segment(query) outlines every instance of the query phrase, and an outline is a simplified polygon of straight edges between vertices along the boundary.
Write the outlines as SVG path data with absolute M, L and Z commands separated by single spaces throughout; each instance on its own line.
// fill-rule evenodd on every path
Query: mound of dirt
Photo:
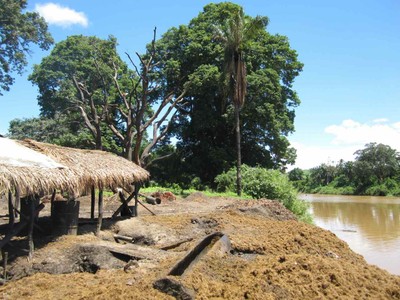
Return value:
M 108 242 L 92 235 L 66 237 L 49 244 L 36 252 L 30 268 L 21 271 L 25 278 L 10 281 L 0 288 L 3 299 L 27 298 L 32 299 L 91 299 L 95 298 L 106 299 L 207 299 L 211 298 L 246 299 L 400 299 L 400 278 L 365 262 L 362 256 L 355 253 L 332 233 L 317 227 L 296 221 L 294 216 L 278 203 L 270 200 L 249 201 L 214 198 L 196 195 L 188 199 L 178 199 L 171 203 L 154 206 L 157 216 L 142 213 L 140 217 L 118 222 L 102 235 Z M 200 239 L 213 232 L 222 232 L 230 241 L 230 253 L 209 251 L 196 259 L 182 276 L 167 275 L 173 266 L 190 252 Z M 132 241 L 118 244 L 111 240 L 114 234 L 132 237 Z M 53 273 L 60 261 L 70 266 Z M 23 266 L 21 262 L 17 260 L 13 267 Z M 25 268 L 29 266 L 25 259 Z

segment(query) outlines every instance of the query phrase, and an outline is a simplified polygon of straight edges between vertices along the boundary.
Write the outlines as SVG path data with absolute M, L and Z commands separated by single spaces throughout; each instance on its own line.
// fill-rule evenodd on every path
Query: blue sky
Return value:
M 304 63 L 304 70 L 296 80 L 294 87 L 303 103 L 296 109 L 295 132 L 289 139 L 298 152 L 297 167 L 307 168 L 341 159 L 352 160 L 354 151 L 362 148 L 367 142 L 382 142 L 400 151 L 400 33 L 400 0 L 353 0 L 319 1 L 315 0 L 251 1 L 233 1 L 243 6 L 246 13 L 252 16 L 260 15 L 270 17 L 268 32 L 285 35 L 289 38 L 292 48 L 298 52 L 300 61 Z M 156 25 L 159 36 L 171 27 L 186 24 L 201 12 L 204 5 L 214 1 L 171 1 L 134 1 L 124 0 L 114 1 L 76 0 L 47 2 L 29 0 L 28 10 L 37 10 L 49 21 L 49 29 L 57 43 L 72 34 L 94 35 L 105 39 L 111 34 L 118 38 L 120 55 L 124 58 L 124 52 L 143 52 L 146 44 L 151 40 L 153 30 Z M 9 121 L 15 118 L 38 117 L 37 90 L 27 79 L 34 63 L 39 63 L 48 53 L 33 47 L 34 52 L 29 59 L 30 64 L 23 76 L 18 76 L 10 91 L 0 98 L 2 105 L 0 112 L 0 133 L 7 133 Z M 64 10 L 57 12 L 61 6 Z

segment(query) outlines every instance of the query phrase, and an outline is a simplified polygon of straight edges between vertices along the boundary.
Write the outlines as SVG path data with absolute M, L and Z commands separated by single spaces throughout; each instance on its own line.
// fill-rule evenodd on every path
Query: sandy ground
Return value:
M 1 299 L 195 299 L 400 299 L 400 278 L 374 266 L 368 265 L 362 257 L 354 252 L 331 232 L 296 221 L 293 215 L 278 203 L 268 200 L 240 200 L 221 198 L 210 198 L 198 193 L 186 198 L 149 207 L 157 216 L 152 215 L 143 208 L 139 208 L 139 217 L 111 222 L 107 220 L 100 236 L 93 235 L 94 225 L 80 225 L 78 236 L 65 236 L 57 239 L 47 236 L 35 238 L 36 250 L 31 262 L 23 255 L 18 257 L 16 248 L 26 248 L 26 238 L 14 239 L 8 249 L 12 260 L 7 270 L 11 280 L 0 287 Z M 228 251 L 217 243 L 211 245 L 179 276 L 168 275 L 172 267 L 190 252 L 205 236 L 219 231 L 228 237 L 231 244 Z M 105 201 L 106 216 L 110 216 L 119 203 L 114 197 Z M 85 217 L 89 212 L 89 199 L 82 199 L 80 216 Z M 115 241 L 114 234 L 131 237 L 131 242 Z M 42 215 L 48 214 L 48 206 Z

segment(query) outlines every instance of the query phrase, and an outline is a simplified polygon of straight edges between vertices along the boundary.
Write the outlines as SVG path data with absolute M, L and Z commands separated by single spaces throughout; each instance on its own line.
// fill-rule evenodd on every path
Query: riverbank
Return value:
M 155 288 L 154 283 L 161 278 L 169 278 L 182 290 L 201 299 L 215 298 L 240 299 L 330 299 L 347 298 L 400 299 L 400 278 L 369 264 L 332 233 L 312 225 L 297 222 L 292 214 L 277 202 L 266 200 L 247 201 L 225 198 L 213 198 L 197 193 L 186 198 L 150 207 L 157 215 L 153 216 L 143 210 L 138 218 L 124 220 L 108 225 L 99 238 L 89 234 L 66 237 L 45 245 L 36 251 L 33 260 L 27 264 L 26 258 L 21 258 L 14 263 L 13 268 L 30 276 L 11 281 L 0 288 L 0 292 L 5 299 L 41 299 L 45 298 L 62 299 L 129 299 L 174 299 Z M 214 247 L 193 263 L 182 276 L 167 276 L 172 267 L 203 238 L 213 232 L 222 232 L 230 239 L 231 249 L 227 252 Z M 131 237 L 135 244 L 127 243 L 112 247 L 136 252 L 136 260 L 110 254 L 110 243 L 115 244 L 114 234 Z M 72 273 L 60 274 L 67 270 L 68 265 Z

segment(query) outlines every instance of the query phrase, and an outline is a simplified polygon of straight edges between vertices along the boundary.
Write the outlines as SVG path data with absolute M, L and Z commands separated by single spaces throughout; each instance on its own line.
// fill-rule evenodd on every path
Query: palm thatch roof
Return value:
M 145 170 L 133 163 L 125 159 L 114 154 L 102 151 L 75 149 L 30 140 L 14 141 L 27 148 L 47 157 L 56 163 L 55 167 L 38 164 L 22 165 L 14 164 L 5 160 L 0 157 L 0 193 L 9 190 L 18 189 L 21 194 L 29 194 L 41 192 L 49 192 L 55 189 L 60 189 L 74 193 L 76 195 L 80 195 L 88 192 L 92 186 L 99 189 L 108 188 L 114 189 L 118 187 L 129 189 L 131 188 L 132 183 L 146 181 L 149 177 L 149 173 Z

